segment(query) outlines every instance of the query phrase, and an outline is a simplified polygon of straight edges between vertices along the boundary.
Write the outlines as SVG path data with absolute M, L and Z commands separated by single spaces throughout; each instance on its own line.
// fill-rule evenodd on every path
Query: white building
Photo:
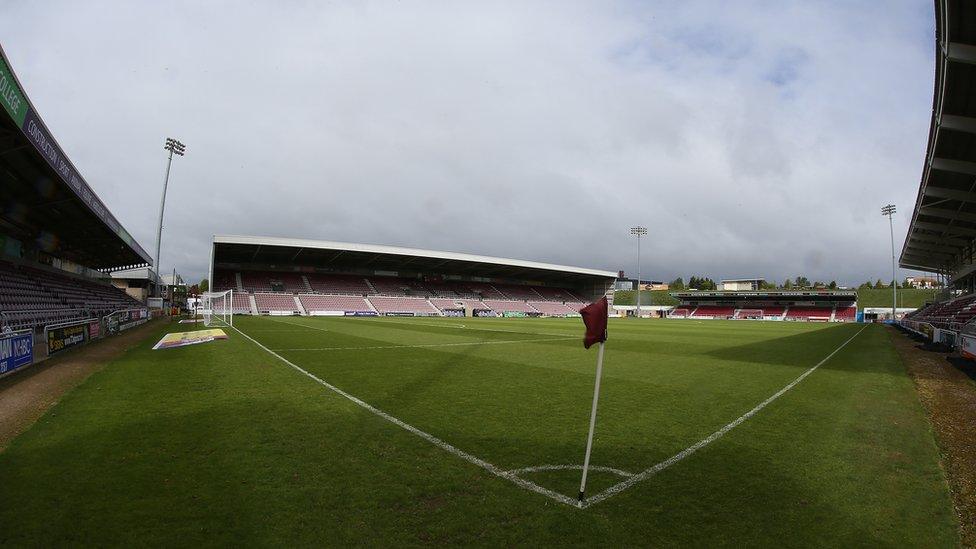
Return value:
M 906 277 L 906 281 L 912 288 L 921 289 L 928 289 L 941 287 L 941 285 L 936 277 L 916 276 Z
M 765 279 L 759 278 L 752 278 L 750 279 L 734 279 L 722 280 L 720 284 L 722 291 L 758 291 Z

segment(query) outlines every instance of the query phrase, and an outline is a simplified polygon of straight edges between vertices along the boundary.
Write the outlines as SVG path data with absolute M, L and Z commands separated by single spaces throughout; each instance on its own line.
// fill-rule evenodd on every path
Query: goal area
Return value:
M 233 289 L 220 292 L 206 292 L 201 296 L 202 298 L 199 311 L 203 318 L 205 326 L 233 326 Z

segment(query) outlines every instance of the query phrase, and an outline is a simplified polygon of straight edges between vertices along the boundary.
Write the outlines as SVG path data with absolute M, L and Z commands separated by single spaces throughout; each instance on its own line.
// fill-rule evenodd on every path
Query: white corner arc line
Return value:
M 519 475 L 525 473 L 530 473 L 547 471 L 582 470 L 583 465 L 546 465 L 527 467 L 506 471 L 510 474 Z M 634 474 L 630 472 L 617 468 L 605 466 L 590 465 L 588 470 L 593 471 L 611 473 L 624 478 L 632 477 Z
M 603 501 L 681 461 L 720 438 L 737 426 L 749 419 L 768 405 L 790 390 L 823 365 L 858 336 L 868 326 L 864 326 L 857 332 L 818 363 L 804 372 L 790 383 L 750 410 L 715 432 L 664 461 L 644 470 L 609 488 L 587 499 L 580 507 L 585 508 Z
M 573 507 L 580 508 L 580 503 L 576 500 L 538 485 L 508 472 L 495 465 L 468 453 L 377 408 L 327 382 L 284 358 L 233 325 L 233 329 L 265 351 L 274 356 L 292 368 L 330 390 L 372 413 L 418 436 L 434 445 L 483 469 L 496 476 L 508 480 L 520 487 Z

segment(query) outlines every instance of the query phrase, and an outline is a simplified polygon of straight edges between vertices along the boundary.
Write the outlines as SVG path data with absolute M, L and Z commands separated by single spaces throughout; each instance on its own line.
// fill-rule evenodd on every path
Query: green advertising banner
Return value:
M 23 125 L 28 108 L 28 104 L 24 95 L 18 86 L 9 68 L 4 59 L 0 56 L 0 102 L 11 117 L 17 123 L 18 128 Z

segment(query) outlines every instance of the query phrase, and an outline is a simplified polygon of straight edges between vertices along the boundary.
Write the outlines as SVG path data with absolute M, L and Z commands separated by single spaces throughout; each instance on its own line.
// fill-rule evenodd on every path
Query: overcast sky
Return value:
M 899 253 L 916 198 L 930 120 L 934 71 L 934 18 L 931 0 L 874 2 L 411 2 L 35 2 L 3 0 L 0 42 L 37 110 L 85 178 L 145 249 L 153 251 L 165 159 L 162 143 L 170 135 L 187 144 L 187 157 L 174 160 L 163 239 L 162 272 L 176 268 L 194 281 L 205 275 L 213 233 L 283 236 L 408 246 L 528 259 L 635 273 L 637 248 L 628 228 L 641 223 L 650 231 L 641 248 L 644 278 L 761 276 L 779 281 L 798 275 L 850 284 L 891 276 L 888 224 L 878 210 L 889 201 L 898 205 L 894 232 Z

